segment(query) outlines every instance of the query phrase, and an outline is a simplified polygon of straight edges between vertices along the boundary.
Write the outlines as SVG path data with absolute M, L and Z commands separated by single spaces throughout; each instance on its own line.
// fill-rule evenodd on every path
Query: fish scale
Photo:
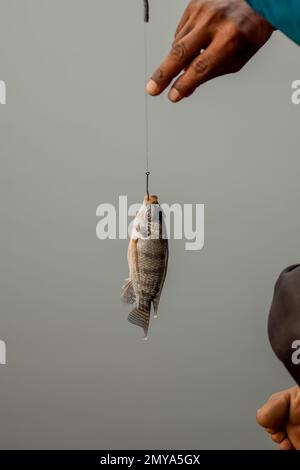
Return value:
M 161 280 L 160 277 L 164 267 L 165 248 L 166 240 L 138 240 L 137 251 L 140 269 L 137 273 L 137 275 L 141 284 L 141 290 L 145 297 L 149 296 L 151 302 L 155 297 L 159 288 Z

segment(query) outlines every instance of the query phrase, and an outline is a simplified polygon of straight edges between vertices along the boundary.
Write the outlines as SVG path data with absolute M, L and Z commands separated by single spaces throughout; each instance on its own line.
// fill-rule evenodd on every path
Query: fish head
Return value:
M 162 211 L 158 201 L 158 197 L 154 195 L 145 196 L 143 203 L 135 218 L 133 225 L 133 230 L 131 238 L 134 240 L 141 239 L 145 240 L 150 238 L 153 239 L 157 239 L 162 238 L 162 233 L 164 233 L 164 227 Z
M 147 194 L 144 198 L 143 204 L 146 206 L 149 205 L 155 204 L 159 204 L 158 200 L 158 196 L 154 195 L 149 195 L 149 198 Z

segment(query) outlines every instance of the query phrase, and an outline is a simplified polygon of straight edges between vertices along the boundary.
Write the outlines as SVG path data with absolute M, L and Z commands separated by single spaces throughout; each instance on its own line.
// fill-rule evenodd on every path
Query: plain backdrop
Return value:
M 126 322 L 129 308 L 120 301 L 120 286 L 127 275 L 126 240 L 99 241 L 96 237 L 96 208 L 102 202 L 117 204 L 119 195 L 127 195 L 129 204 L 143 200 L 145 179 L 144 74 L 143 14 L 142 0 L 0 0 L 0 78 L 7 83 L 7 105 L 0 105 L 0 173 L 1 257 L 0 338 L 7 343 L 7 366 L 0 366 L 0 445 L 2 449 L 75 448 L 123 449 L 142 448 L 175 449 L 268 449 L 275 448 L 255 422 L 256 410 L 270 394 L 294 383 L 272 352 L 267 339 L 266 323 L 275 280 L 283 267 L 299 261 L 300 234 L 299 201 L 299 108 L 291 103 L 291 83 L 300 76 L 300 49 L 277 31 L 270 41 L 239 74 L 217 79 L 203 86 L 193 97 L 175 106 L 165 96 L 149 100 L 151 189 L 164 203 L 205 203 L 205 245 L 202 251 L 186 252 L 183 241 L 171 241 L 169 271 L 161 302 L 159 319 L 152 323 L 148 342 L 142 341 L 142 332 Z M 152 0 L 149 33 L 149 74 L 157 67 L 170 47 L 176 25 L 188 1 Z

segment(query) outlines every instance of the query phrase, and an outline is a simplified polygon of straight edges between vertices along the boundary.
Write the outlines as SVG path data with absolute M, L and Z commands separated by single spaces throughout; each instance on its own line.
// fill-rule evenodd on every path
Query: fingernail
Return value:
M 146 90 L 150 95 L 154 95 L 158 93 L 159 89 L 157 83 L 153 80 L 152 79 L 147 83 Z
M 181 96 L 179 92 L 176 88 L 172 88 L 170 91 L 169 95 L 169 99 L 173 102 L 176 102 L 180 100 L 181 98 Z

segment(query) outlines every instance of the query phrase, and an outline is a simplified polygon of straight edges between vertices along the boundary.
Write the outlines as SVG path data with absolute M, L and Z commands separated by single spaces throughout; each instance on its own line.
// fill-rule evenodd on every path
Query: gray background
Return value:
M 291 82 L 299 77 L 299 49 L 278 32 L 240 74 L 218 79 L 202 87 L 197 95 L 177 106 L 170 104 L 166 97 L 150 100 L 152 192 L 158 193 L 162 202 L 205 203 L 205 248 L 199 252 L 185 252 L 183 241 L 171 241 L 170 268 L 160 307 L 160 319 L 153 323 L 148 343 L 142 342 L 140 331 L 127 323 L 128 308 L 120 303 L 120 287 L 127 274 L 127 241 L 98 241 L 95 236 L 96 208 L 101 202 L 117 203 L 119 194 L 127 194 L 130 203 L 141 201 L 144 191 L 144 75 L 143 30 L 141 0 L 0 0 L 1 78 L 8 84 L 7 106 L 0 106 L 1 192 L 1 299 L 0 336 L 7 344 L 7 366 L 1 366 L 0 448 L 223 448 L 274 448 L 255 422 L 255 411 L 270 394 L 293 383 L 271 352 L 266 336 L 266 322 L 274 282 L 281 268 L 298 261 L 300 220 L 299 215 L 299 182 L 300 162 L 298 148 L 300 107 L 291 105 Z M 165 54 L 186 1 L 152 0 L 149 69 L 154 69 Z

